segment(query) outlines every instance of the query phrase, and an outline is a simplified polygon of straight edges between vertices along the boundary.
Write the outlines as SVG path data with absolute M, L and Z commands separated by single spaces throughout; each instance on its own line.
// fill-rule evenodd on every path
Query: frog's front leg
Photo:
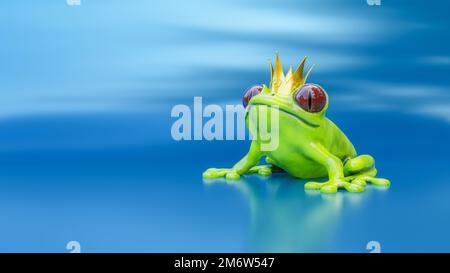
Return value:
M 350 192 L 360 192 L 364 191 L 363 186 L 357 184 L 353 184 L 345 180 L 344 173 L 343 165 L 341 159 L 340 159 L 328 151 L 323 145 L 317 143 L 313 143 L 309 145 L 309 151 L 307 151 L 309 156 L 318 163 L 326 167 L 328 174 L 328 182 L 307 182 L 305 185 L 305 189 L 319 189 L 323 193 L 336 193 L 339 188 L 343 188 Z
M 231 168 L 210 168 L 205 171 L 202 176 L 207 179 L 213 178 L 226 177 L 227 179 L 231 179 L 235 180 L 240 178 L 240 174 L 241 175 L 251 170 L 252 167 L 256 166 L 259 162 L 263 155 L 260 150 L 258 143 L 252 141 L 249 151 L 244 157 Z M 268 171 L 264 168 L 253 169 L 252 172 L 257 172 L 263 174 Z

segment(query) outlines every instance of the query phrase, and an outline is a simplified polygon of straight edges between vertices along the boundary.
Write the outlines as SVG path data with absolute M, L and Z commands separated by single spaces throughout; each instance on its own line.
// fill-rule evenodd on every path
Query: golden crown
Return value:
M 270 63 L 271 79 L 270 88 L 273 92 L 278 93 L 284 95 L 289 95 L 295 91 L 301 86 L 305 84 L 306 80 L 314 66 L 313 64 L 304 77 L 303 77 L 305 64 L 307 57 L 305 56 L 293 74 L 292 66 L 285 75 L 280 60 L 278 52 L 276 55 L 276 63 L 274 69 L 271 61 Z

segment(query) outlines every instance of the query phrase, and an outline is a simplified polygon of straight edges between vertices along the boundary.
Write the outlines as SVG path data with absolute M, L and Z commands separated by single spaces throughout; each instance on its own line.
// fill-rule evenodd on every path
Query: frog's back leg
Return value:
M 343 163 L 344 167 L 344 175 L 347 176 L 363 173 L 375 168 L 375 161 L 373 157 L 369 155 L 361 155 L 356 157 L 344 159 Z
M 389 186 L 390 184 L 389 180 L 380 178 L 375 178 L 377 171 L 375 167 L 375 161 L 373 157 L 369 155 L 361 155 L 356 157 L 347 159 L 343 161 L 345 179 L 350 182 L 364 186 L 368 182 L 376 185 Z

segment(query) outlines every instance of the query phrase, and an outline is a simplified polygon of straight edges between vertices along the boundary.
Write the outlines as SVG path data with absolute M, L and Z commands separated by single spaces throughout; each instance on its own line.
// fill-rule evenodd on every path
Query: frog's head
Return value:
M 284 118 L 295 118 L 306 125 L 312 127 L 319 127 L 323 120 L 328 106 L 328 96 L 322 87 L 316 84 L 306 84 L 306 80 L 313 67 L 312 66 L 304 76 L 304 71 L 306 56 L 302 61 L 294 73 L 291 67 L 285 76 L 279 57 L 277 53 L 275 69 L 270 62 L 271 80 L 269 87 L 265 85 L 259 85 L 253 86 L 246 90 L 243 99 L 243 104 L 247 111 L 252 107 L 257 107 L 262 105 L 268 107 L 278 107 L 280 115 L 280 121 Z

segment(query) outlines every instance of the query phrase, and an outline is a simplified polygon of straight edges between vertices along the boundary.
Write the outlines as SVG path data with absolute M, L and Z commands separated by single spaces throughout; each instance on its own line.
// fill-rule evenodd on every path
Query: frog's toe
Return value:
M 210 168 L 203 172 L 202 177 L 207 179 L 211 179 L 216 178 L 223 177 L 226 175 L 227 171 L 226 169 Z
M 335 185 L 331 184 L 327 185 L 325 185 L 320 188 L 322 194 L 323 193 L 328 194 L 332 194 L 337 193 L 338 189 L 339 188 Z
M 369 177 L 368 176 L 367 181 L 375 185 L 382 186 L 386 186 L 386 187 L 390 186 L 390 181 L 386 179 L 382 178 L 379 178 Z
M 333 194 L 338 192 L 339 188 L 343 188 L 349 192 L 360 192 L 364 191 L 364 187 L 360 185 L 347 182 L 343 180 L 334 180 L 336 181 L 331 181 L 323 183 L 315 182 L 309 182 L 305 184 L 305 189 L 316 189 L 314 190 L 320 189 L 321 193 L 329 194 Z
M 363 179 L 358 178 L 353 180 L 352 179 L 351 184 L 357 185 L 363 187 L 365 187 L 367 184 L 365 180 Z
M 247 172 L 250 173 L 257 173 L 262 176 L 270 176 L 272 173 L 272 166 L 268 165 L 260 165 L 249 168 L 251 169 Z
M 270 176 L 272 173 L 272 171 L 270 167 L 263 167 L 258 170 L 258 174 L 264 176 Z
M 304 188 L 310 190 L 317 190 L 321 189 L 324 185 L 326 183 L 312 182 L 307 182 L 306 184 L 305 182 Z
M 364 187 L 361 185 L 360 185 L 353 183 L 348 183 L 344 185 L 344 188 L 349 192 L 357 193 L 362 192 L 364 191 Z
M 240 176 L 237 172 L 233 171 L 229 171 L 225 174 L 227 175 L 225 176 L 227 180 L 237 180 L 241 177 Z

